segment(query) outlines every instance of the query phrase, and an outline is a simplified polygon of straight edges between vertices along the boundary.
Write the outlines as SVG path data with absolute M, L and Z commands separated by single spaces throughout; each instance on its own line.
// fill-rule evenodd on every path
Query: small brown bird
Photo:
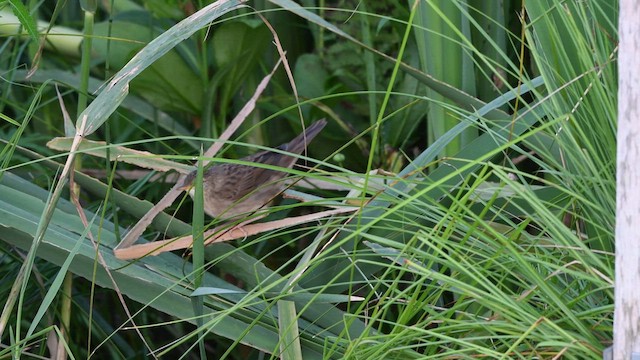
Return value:
M 288 174 L 285 172 L 247 165 L 226 163 L 212 166 L 204 170 L 203 178 L 204 210 L 209 216 L 220 219 L 231 219 L 243 214 L 248 214 L 268 205 L 285 187 L 281 180 Z M 301 154 L 308 144 L 326 125 L 325 119 L 314 122 L 305 131 L 289 142 L 278 146 L 277 149 L 293 154 Z M 293 156 L 271 151 L 262 151 L 241 159 L 245 161 L 260 163 L 283 168 L 291 168 L 296 162 L 298 158 Z M 184 189 L 189 189 L 195 178 L 196 170 L 188 175 L 184 182 Z

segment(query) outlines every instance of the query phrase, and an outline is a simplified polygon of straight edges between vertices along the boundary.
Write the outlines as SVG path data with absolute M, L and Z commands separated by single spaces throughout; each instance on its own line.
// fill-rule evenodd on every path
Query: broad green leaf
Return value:
M 131 92 L 145 99 L 158 108 L 165 111 L 184 111 L 194 114 L 198 114 L 202 111 L 203 85 L 198 75 L 181 54 L 174 49 L 168 52 L 154 62 L 131 82 Z M 129 61 L 156 36 L 162 34 L 150 33 L 147 26 L 125 21 L 117 21 L 99 23 L 95 25 L 95 33 L 96 37 L 93 41 L 93 52 L 116 69 L 122 68 Z
M 143 48 L 119 71 L 112 78 L 98 96 L 83 113 L 78 116 L 79 121 L 87 121 L 86 128 L 83 135 L 91 134 L 99 128 L 117 108 L 127 95 L 132 80 L 185 39 L 189 37 L 199 30 L 226 13 L 242 7 L 244 0 L 231 0 L 227 1 L 221 1 L 210 4 L 166 31 L 152 41 Z

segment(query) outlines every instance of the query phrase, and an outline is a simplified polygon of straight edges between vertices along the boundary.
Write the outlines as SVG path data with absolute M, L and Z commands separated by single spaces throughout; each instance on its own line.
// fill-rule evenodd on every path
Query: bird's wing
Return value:
M 238 201 L 263 186 L 271 184 L 275 181 L 285 176 L 285 172 L 262 168 L 257 166 L 234 164 L 223 164 L 212 167 L 210 177 L 211 175 L 216 182 L 214 191 L 217 197 L 225 199 L 232 202 Z M 267 152 L 253 155 L 242 160 L 262 163 L 275 166 L 280 166 L 277 161 L 278 157 L 272 155 L 282 155 L 275 153 Z
M 243 196 L 265 185 L 269 185 L 278 180 L 286 176 L 286 172 L 263 168 L 255 166 L 242 166 L 245 173 L 242 177 L 243 180 L 239 187 L 239 191 Z M 258 163 L 285 168 L 291 167 L 297 159 L 293 157 L 269 151 L 268 151 L 258 153 L 246 158 L 246 160 Z
M 285 172 L 253 166 L 236 164 L 222 164 L 214 166 L 210 170 L 211 174 L 216 182 L 215 191 L 217 196 L 232 201 L 237 201 L 263 186 L 268 186 L 279 180 L 288 174 Z M 277 149 L 293 153 L 299 154 L 304 150 L 306 146 L 322 129 L 326 124 L 326 120 L 319 120 L 308 127 L 304 133 L 300 134 L 288 143 L 280 145 Z M 260 163 L 283 168 L 291 168 L 298 159 L 295 157 L 271 151 L 263 151 L 241 159 L 250 162 Z

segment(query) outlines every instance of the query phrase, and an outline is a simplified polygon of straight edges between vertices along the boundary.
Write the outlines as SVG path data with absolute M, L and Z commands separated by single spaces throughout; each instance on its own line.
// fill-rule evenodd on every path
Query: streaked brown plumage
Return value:
M 204 170 L 203 178 L 204 209 L 207 214 L 215 218 L 228 219 L 252 212 L 268 205 L 284 188 L 282 180 L 287 174 L 286 172 L 239 164 L 226 163 L 212 166 Z M 294 154 L 301 154 L 305 148 L 326 124 L 326 120 L 319 120 L 307 127 L 305 131 L 287 143 L 280 145 L 277 149 Z M 260 163 L 283 168 L 290 168 L 297 162 L 297 157 L 271 151 L 263 151 L 241 159 L 245 161 Z M 187 176 L 184 183 L 186 188 L 190 188 L 196 174 L 195 170 Z

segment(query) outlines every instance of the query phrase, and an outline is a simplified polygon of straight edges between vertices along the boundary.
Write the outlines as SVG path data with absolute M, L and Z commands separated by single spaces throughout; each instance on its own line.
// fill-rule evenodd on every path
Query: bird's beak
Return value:
M 193 186 L 193 180 L 189 181 L 186 181 L 190 178 L 188 177 L 182 177 L 178 179 L 179 182 L 183 182 L 182 183 L 178 188 L 178 190 L 184 191 L 188 192 Z
M 193 183 L 189 183 L 187 184 L 183 184 L 179 187 L 177 188 L 181 191 L 184 191 L 193 197 L 195 192 L 194 185 Z

